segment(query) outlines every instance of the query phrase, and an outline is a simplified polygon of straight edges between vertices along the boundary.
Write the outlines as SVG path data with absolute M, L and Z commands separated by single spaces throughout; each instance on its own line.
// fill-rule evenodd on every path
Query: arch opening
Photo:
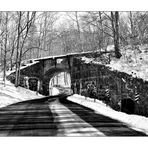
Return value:
M 51 96 L 61 94 L 66 94 L 68 95 L 72 93 L 71 90 L 71 80 L 70 73 L 65 71 L 66 72 L 59 72 L 53 75 L 54 76 L 50 79 L 49 84 L 49 95 Z

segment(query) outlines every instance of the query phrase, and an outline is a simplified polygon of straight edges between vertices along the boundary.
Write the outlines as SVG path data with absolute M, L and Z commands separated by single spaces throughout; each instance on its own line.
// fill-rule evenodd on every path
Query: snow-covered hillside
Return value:
M 112 58 L 110 64 L 106 65 L 108 66 L 112 68 L 110 69 L 116 70 L 130 74 L 134 77 L 142 78 L 143 80 L 147 80 L 148 82 L 148 45 L 140 45 L 142 46 L 138 46 L 133 49 L 129 46 L 121 48 L 122 57 L 120 59 Z
M 14 88 L 14 85 L 8 81 L 6 81 L 6 86 L 4 87 L 1 75 L 0 77 L 0 108 L 3 107 L 7 106 L 11 104 L 27 100 L 35 99 L 43 97 L 42 95 L 35 93 L 37 92 L 31 91 L 30 90 L 20 87 L 16 88 L 15 86 Z
M 148 45 L 140 45 L 142 46 L 138 46 L 134 47 L 134 49 L 130 46 L 123 47 L 119 50 L 121 50 L 122 57 L 119 59 L 118 59 L 114 57 L 111 58 L 110 64 L 105 65 L 109 67 L 113 70 L 118 70 L 118 71 L 127 73 L 133 76 L 134 77 L 142 78 L 144 80 L 148 81 Z M 97 61 L 96 59 L 92 58 L 83 57 L 80 59 L 86 63 L 102 64 L 101 63 L 101 61 Z M 109 51 L 113 51 L 114 46 L 109 46 L 107 50 Z

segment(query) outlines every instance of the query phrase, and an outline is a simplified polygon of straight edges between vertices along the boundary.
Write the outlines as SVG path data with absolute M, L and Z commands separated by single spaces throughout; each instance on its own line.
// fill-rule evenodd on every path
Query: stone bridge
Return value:
M 75 68 L 74 66 L 76 65 L 77 59 L 79 59 L 82 57 L 92 57 L 90 58 L 101 56 L 101 55 L 111 53 L 109 52 L 85 52 L 81 53 L 76 53 L 64 55 L 54 56 L 47 57 L 45 58 L 35 59 L 36 63 L 32 65 L 22 69 L 21 72 L 21 76 L 35 77 L 39 79 L 40 82 L 39 87 L 39 92 L 45 95 L 50 95 L 50 90 L 49 92 L 50 87 L 53 87 L 50 85 L 62 85 L 62 86 L 71 88 L 72 85 L 71 82 L 73 83 L 74 82 L 73 77 L 73 73 L 75 72 Z M 78 72 L 82 71 L 78 68 L 78 69 L 77 73 Z M 80 80 L 79 86 L 81 86 L 82 85 Z M 79 91 L 77 90 L 77 93 L 82 91 Z M 78 89 L 80 87 L 76 88 Z M 62 76 L 62 80 L 61 78 Z
M 100 58 L 100 62 L 104 60 L 104 55 L 108 55 L 107 60 L 112 53 L 104 52 L 86 52 L 84 53 L 77 53 L 57 56 L 53 56 L 45 58 L 35 59 L 36 63 L 21 70 L 21 76 L 35 77 L 39 79 L 38 90 L 39 92 L 45 95 L 51 95 L 50 89 L 54 85 L 61 85 L 67 88 L 67 87 L 72 89 L 74 93 L 83 95 L 88 96 L 87 89 L 88 85 L 91 84 L 96 88 L 97 95 L 92 97 L 98 99 L 102 99 L 99 93 L 101 89 L 107 90 L 110 98 L 108 104 L 109 105 L 116 110 L 120 110 L 129 113 L 133 113 L 148 116 L 148 82 L 144 81 L 139 78 L 133 78 L 132 76 L 122 72 L 117 71 L 113 71 L 108 67 L 103 64 L 93 63 L 90 62 L 88 63 L 82 60 L 82 57 L 92 58 Z M 104 95 L 103 98 L 104 100 Z

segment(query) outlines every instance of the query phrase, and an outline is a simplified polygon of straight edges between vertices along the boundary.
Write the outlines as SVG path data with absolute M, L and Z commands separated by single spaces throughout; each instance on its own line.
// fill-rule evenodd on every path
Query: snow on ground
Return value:
M 43 97 L 42 95 L 36 93 L 36 92 L 20 87 L 16 88 L 13 84 L 6 80 L 6 84 L 5 88 L 2 80 L 2 77 L 0 77 L 0 108 L 3 107 L 8 106 L 8 105 L 23 101 L 28 100 L 35 99 Z
M 143 64 L 144 63 L 140 62 L 135 63 L 137 62 L 127 63 L 127 61 L 123 58 L 122 58 L 119 60 L 115 59 L 110 62 L 111 63 L 105 66 L 109 66 L 112 70 L 118 70 L 118 71 L 127 73 L 133 76 L 134 77 L 142 78 L 144 80 L 148 81 L 148 67 L 147 63 Z
M 110 63 L 111 64 L 105 65 L 108 66 L 113 70 L 116 70 L 130 74 L 134 77 L 142 78 L 144 80 L 148 81 L 148 45 L 141 45 L 139 46 L 138 46 L 133 49 L 132 48 L 131 46 L 124 47 L 121 49 L 122 57 L 119 59 L 113 58 Z
M 111 60 L 110 64 L 105 64 L 112 70 L 116 70 L 122 72 L 124 72 L 133 76 L 134 77 L 142 78 L 144 80 L 148 81 L 148 45 L 139 45 L 141 46 L 136 46 L 138 47 L 134 49 L 133 50 L 131 46 L 123 47 L 122 47 L 121 51 L 122 57 L 119 59 L 115 58 L 111 58 Z M 102 64 L 101 63 L 101 61 L 98 61 L 94 58 L 88 58 L 84 56 L 84 57 L 80 58 L 86 63 Z M 114 47 L 113 46 L 109 46 L 107 49 L 107 51 L 112 51 Z
M 113 119 L 115 119 L 124 123 L 133 129 L 144 132 L 145 133 L 148 135 L 148 118 L 144 117 L 145 116 L 133 115 L 129 115 L 125 113 L 117 111 L 114 110 L 102 102 L 103 101 L 96 100 L 96 102 L 94 102 L 94 99 L 82 96 L 75 94 L 67 98 L 69 100 L 84 106 L 89 108 L 93 109 L 96 113 L 101 114 L 105 116 L 107 116 Z
M 50 89 L 50 95 L 53 96 L 61 94 L 60 93 L 58 89 L 59 88 L 53 87 Z

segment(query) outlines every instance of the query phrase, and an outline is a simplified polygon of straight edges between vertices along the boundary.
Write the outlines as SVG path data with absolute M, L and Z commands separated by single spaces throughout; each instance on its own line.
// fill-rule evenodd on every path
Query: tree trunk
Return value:
M 19 50 L 20 37 L 20 33 L 21 19 L 22 15 L 20 11 L 19 13 L 19 17 L 18 26 L 17 30 L 18 30 L 17 42 L 17 46 L 16 51 L 17 49 L 16 54 L 16 72 L 15 83 L 15 87 L 18 87 L 18 64 Z
M 114 44 L 115 50 L 115 54 L 116 58 L 120 58 L 122 56 L 119 49 L 119 24 L 118 26 L 119 20 L 119 13 L 117 10 L 114 15 L 112 11 L 111 14 L 111 16 L 112 20 L 111 20 L 113 32 Z
M 7 27 L 8 23 L 8 12 L 6 12 L 6 19 L 5 26 L 6 24 L 5 28 L 6 26 L 5 31 L 5 39 L 4 52 L 4 73 L 3 77 L 4 85 L 5 87 L 6 75 L 6 65 L 7 51 L 7 43 L 8 31 L 8 27 L 7 29 L 8 25 Z
M 6 57 L 7 57 L 7 35 L 6 35 L 6 37 L 5 37 L 5 49 L 4 49 L 4 74 L 3 75 L 4 86 L 5 86 L 5 81 L 6 81 Z M 7 33 L 6 33 L 7 34 Z
M 11 51 L 10 62 L 10 67 L 12 71 L 13 63 L 13 57 L 15 45 L 14 46 L 15 42 L 14 40 L 15 40 L 14 38 L 12 47 Z
M 83 52 L 84 51 L 83 46 L 81 34 L 80 26 L 78 18 L 78 12 L 76 10 L 75 15 L 76 21 L 78 33 L 79 33 L 79 37 L 80 47 L 82 49 L 79 49 Z
M 131 39 L 130 37 L 131 41 L 131 45 L 133 49 L 134 41 L 134 33 L 135 35 L 134 31 L 133 18 L 132 12 L 130 10 L 130 19 L 129 17 L 130 21 L 131 33 Z
M 120 58 L 122 56 L 119 50 L 119 12 L 116 11 L 115 14 L 115 31 L 116 29 L 115 36 L 115 42 L 114 40 L 115 44 L 114 42 L 115 46 L 115 54 L 117 58 Z
M 99 16 L 101 28 L 101 36 L 99 46 L 100 50 L 101 49 L 103 48 L 104 38 L 104 33 L 102 19 L 102 15 L 100 11 L 99 12 Z

